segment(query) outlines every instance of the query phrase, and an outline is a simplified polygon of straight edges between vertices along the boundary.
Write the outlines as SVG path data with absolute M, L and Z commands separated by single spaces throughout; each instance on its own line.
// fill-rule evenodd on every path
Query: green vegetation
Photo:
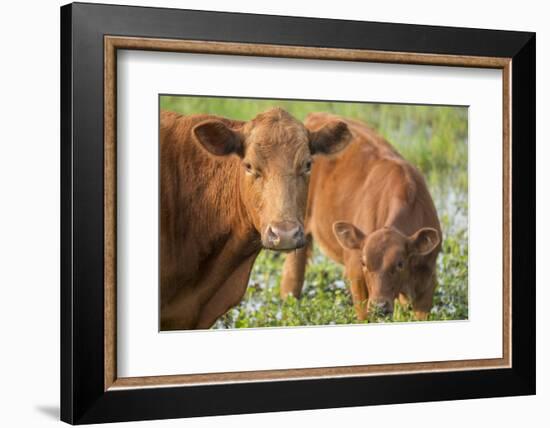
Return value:
M 366 122 L 392 143 L 402 155 L 424 173 L 436 205 L 443 229 L 443 249 L 438 259 L 438 287 L 434 299 L 434 304 L 429 320 L 455 320 L 468 318 L 468 185 L 467 108 L 461 107 L 331 102 L 305 102 L 295 101 L 162 96 L 161 108 L 186 114 L 199 113 L 215 114 L 236 119 L 249 120 L 258 113 L 275 106 L 282 107 L 302 121 L 309 112 L 325 111 Z M 279 297 L 279 286 L 284 254 L 263 250 L 256 261 L 244 299 L 217 322 L 214 328 L 230 328 L 341 324 L 357 323 L 342 267 L 326 257 L 315 247 L 313 256 L 308 265 L 303 294 L 300 299 L 289 298 L 284 303 Z M 368 322 L 410 321 L 414 319 L 411 309 L 397 304 L 392 319 L 372 318 Z

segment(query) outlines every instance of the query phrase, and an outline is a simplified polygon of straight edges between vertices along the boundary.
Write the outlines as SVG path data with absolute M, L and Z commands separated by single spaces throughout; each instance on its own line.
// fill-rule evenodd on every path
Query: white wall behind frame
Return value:
M 2 268 L 0 274 L 2 308 L 1 315 L 4 352 L 0 356 L 4 396 L 10 400 L 2 409 L 2 423 L 10 427 L 59 427 L 59 172 L 59 38 L 59 7 L 65 0 L 30 0 L 25 2 L 8 2 L 3 6 L 0 30 L 4 42 L 2 77 L 0 81 L 2 124 L 0 130 L 3 154 L 0 158 L 1 191 L 6 208 L 0 212 Z M 550 400 L 550 312 L 546 308 L 550 295 L 550 270 L 545 268 L 550 255 L 548 243 L 550 239 L 550 202 L 547 185 L 550 181 L 550 134 L 547 119 L 549 115 L 550 80 L 543 77 L 550 75 L 550 30 L 546 3 L 537 0 L 511 1 L 495 1 L 463 0 L 449 5 L 436 0 L 366 2 L 343 0 L 332 2 L 281 0 L 270 2 L 238 0 L 101 0 L 101 3 L 110 3 L 217 10 L 421 24 L 537 31 L 537 197 L 537 333 L 537 396 L 362 407 L 142 422 L 127 422 L 124 427 L 246 428 L 317 427 L 406 425 L 411 428 L 422 428 L 443 425 L 447 428 L 466 428 L 488 423 L 501 428 L 516 428 L 529 422 L 544 425 Z M 22 381 L 22 372 L 33 384 Z M 22 317 L 22 303 L 26 311 Z M 26 160 L 23 168 L 20 159 Z

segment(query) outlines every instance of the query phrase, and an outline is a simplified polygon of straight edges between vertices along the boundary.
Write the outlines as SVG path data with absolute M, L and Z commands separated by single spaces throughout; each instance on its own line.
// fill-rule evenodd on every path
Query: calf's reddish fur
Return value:
M 335 119 L 346 122 L 353 135 L 352 141 L 344 151 L 331 158 L 317 158 L 312 169 L 305 225 L 308 242 L 313 238 L 327 256 L 344 265 L 357 315 L 360 320 L 365 319 L 370 310 L 376 309 L 388 314 L 392 313 L 395 298 L 411 303 L 418 319 L 425 319 L 431 308 L 436 282 L 436 259 L 441 246 L 441 229 L 436 210 L 422 174 L 408 162 L 386 141 L 363 123 L 323 113 L 308 115 L 305 125 L 312 131 Z M 292 294 L 297 298 L 301 293 L 307 256 L 307 248 L 302 248 L 288 255 L 285 261 L 281 290 L 282 298 Z

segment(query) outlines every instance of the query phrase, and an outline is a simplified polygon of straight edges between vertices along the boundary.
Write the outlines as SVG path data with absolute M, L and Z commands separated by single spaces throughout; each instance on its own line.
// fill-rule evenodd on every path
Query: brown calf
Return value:
M 281 109 L 272 109 L 247 122 L 235 121 L 219 117 L 203 115 L 183 116 L 171 112 L 161 111 L 160 136 L 161 173 L 160 180 L 161 227 L 160 258 L 161 330 L 208 328 L 231 307 L 239 302 L 245 292 L 251 268 L 258 253 L 262 247 L 278 250 L 288 250 L 302 247 L 305 243 L 303 225 L 312 155 L 332 153 L 344 148 L 351 136 L 346 124 L 340 120 L 327 121 L 326 125 L 314 132 L 308 131 L 303 124 Z
M 344 151 L 335 157 L 316 160 L 311 177 L 305 227 L 308 241 L 313 237 L 326 255 L 345 266 L 346 276 L 350 282 L 354 305 L 359 319 L 364 320 L 371 309 L 389 316 L 393 312 L 395 298 L 411 302 L 417 318 L 425 319 L 431 308 L 436 282 L 436 259 L 440 250 L 441 230 L 435 207 L 421 173 L 399 155 L 391 145 L 361 122 L 345 119 L 353 135 L 352 141 Z M 287 256 L 284 267 L 281 293 L 283 298 L 291 293 L 298 298 L 301 292 L 308 249 L 303 248 Z M 344 119 L 322 113 L 310 114 L 306 121 L 307 128 L 315 130 L 332 121 Z

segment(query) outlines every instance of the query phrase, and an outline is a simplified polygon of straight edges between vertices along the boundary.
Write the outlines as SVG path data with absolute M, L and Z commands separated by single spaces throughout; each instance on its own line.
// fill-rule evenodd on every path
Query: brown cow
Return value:
M 313 237 L 326 255 L 345 266 L 346 276 L 350 282 L 353 301 L 358 318 L 363 321 L 371 309 L 387 316 L 393 313 L 395 298 L 399 297 L 402 302 L 411 302 L 417 319 L 426 319 L 432 305 L 433 294 L 436 286 L 436 259 L 440 250 L 441 230 L 435 207 L 421 173 L 399 155 L 391 145 L 361 122 L 345 119 L 354 139 L 343 152 L 333 158 L 316 160 L 311 177 L 305 226 L 308 242 Z M 308 249 L 303 248 L 287 256 L 284 267 L 281 294 L 283 298 L 291 293 L 298 298 L 301 292 Z M 344 119 L 322 113 L 308 115 L 306 126 L 313 131 L 332 121 Z
M 244 294 L 253 262 L 262 247 L 278 250 L 291 250 L 305 245 L 303 225 L 312 155 L 333 153 L 343 148 L 351 138 L 347 125 L 339 120 L 327 121 L 326 125 L 314 132 L 309 132 L 302 123 L 283 110 L 276 108 L 260 114 L 247 123 L 214 116 L 202 115 L 183 116 L 170 112 L 161 112 L 160 137 L 161 175 L 161 231 L 160 254 L 161 330 L 208 328 L 231 307 L 238 303 Z

